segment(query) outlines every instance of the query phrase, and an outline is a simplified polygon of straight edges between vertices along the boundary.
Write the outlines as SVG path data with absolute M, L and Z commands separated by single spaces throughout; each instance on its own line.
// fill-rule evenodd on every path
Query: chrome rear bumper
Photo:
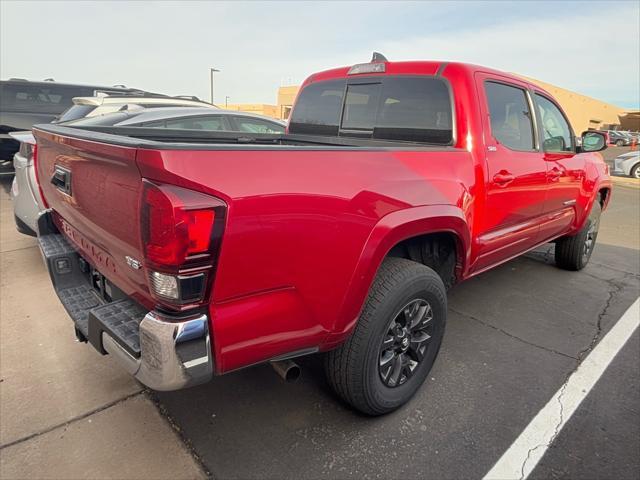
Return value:
M 152 389 L 162 391 L 181 389 L 209 381 L 213 375 L 213 365 L 207 315 L 201 315 L 197 317 L 179 321 L 172 321 L 154 312 L 149 312 L 140 323 L 140 358 L 135 358 L 106 332 L 102 332 L 102 344 L 105 351 L 114 356 L 123 367 L 140 382 Z

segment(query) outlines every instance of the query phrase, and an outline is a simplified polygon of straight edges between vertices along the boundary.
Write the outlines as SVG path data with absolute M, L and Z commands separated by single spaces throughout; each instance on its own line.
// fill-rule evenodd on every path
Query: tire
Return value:
M 601 211 L 601 207 L 597 198 L 592 207 L 588 220 L 580 231 L 575 235 L 560 238 L 556 243 L 555 252 L 555 262 L 558 267 L 566 270 L 577 271 L 583 269 L 587 264 L 595 247 L 598 231 Z
M 622 140 L 617 140 L 615 143 L 616 146 L 621 147 L 625 144 L 624 143 Z
M 640 163 L 632 167 L 631 171 L 630 172 L 630 176 L 637 179 L 640 179 Z
M 338 395 L 354 408 L 365 414 L 374 416 L 391 412 L 406 403 L 423 383 L 432 367 L 441 344 L 445 328 L 447 308 L 446 290 L 442 280 L 435 271 L 425 265 L 405 259 L 391 257 L 384 260 L 377 274 L 357 324 L 350 338 L 338 348 L 327 353 L 325 357 L 325 369 L 329 383 Z M 399 365 L 400 373 L 396 375 Z

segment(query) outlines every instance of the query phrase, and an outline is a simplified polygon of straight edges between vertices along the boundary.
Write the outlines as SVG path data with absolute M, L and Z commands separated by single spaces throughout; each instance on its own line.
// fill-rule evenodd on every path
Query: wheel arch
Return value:
M 331 335 L 327 343 L 334 347 L 347 337 L 354 327 L 379 268 L 383 261 L 396 246 L 414 238 L 437 234 L 446 235 L 454 241 L 456 246 L 456 276 L 459 280 L 463 275 L 468 262 L 468 255 L 471 237 L 465 215 L 459 207 L 445 205 L 418 207 L 397 211 L 383 217 L 373 229 L 362 249 L 360 257 L 357 263 Z

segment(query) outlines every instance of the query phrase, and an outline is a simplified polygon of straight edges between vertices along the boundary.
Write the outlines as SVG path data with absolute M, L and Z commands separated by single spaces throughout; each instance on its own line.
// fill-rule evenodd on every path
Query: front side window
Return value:
M 288 132 L 321 135 L 332 135 L 398 141 L 405 141 L 444 145 L 451 144 L 453 139 L 453 119 L 450 93 L 444 81 L 440 78 L 424 76 L 390 76 L 364 79 L 318 82 L 303 89 L 293 111 Z
M 573 152 L 573 145 L 571 129 L 566 119 L 558 107 L 548 99 L 542 95 L 536 94 L 535 96 L 539 111 L 541 122 L 541 128 L 543 136 L 543 151 L 552 153 Z
M 155 128 L 180 129 L 191 130 L 220 131 L 226 131 L 228 130 L 222 117 L 206 117 L 190 117 L 170 119 L 146 122 L 140 126 Z
M 485 83 L 485 90 L 487 98 L 490 120 L 491 131 L 495 140 L 512 150 L 523 151 L 531 151 L 535 150 L 533 123 L 531 113 L 524 89 L 504 84 L 490 81 Z

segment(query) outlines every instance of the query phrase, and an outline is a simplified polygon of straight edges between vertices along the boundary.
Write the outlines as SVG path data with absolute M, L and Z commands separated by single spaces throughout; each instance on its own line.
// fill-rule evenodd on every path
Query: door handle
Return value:
M 515 178 L 515 176 L 509 172 L 503 170 L 494 175 L 493 179 L 494 183 L 495 183 L 501 186 L 504 186 L 512 182 Z

